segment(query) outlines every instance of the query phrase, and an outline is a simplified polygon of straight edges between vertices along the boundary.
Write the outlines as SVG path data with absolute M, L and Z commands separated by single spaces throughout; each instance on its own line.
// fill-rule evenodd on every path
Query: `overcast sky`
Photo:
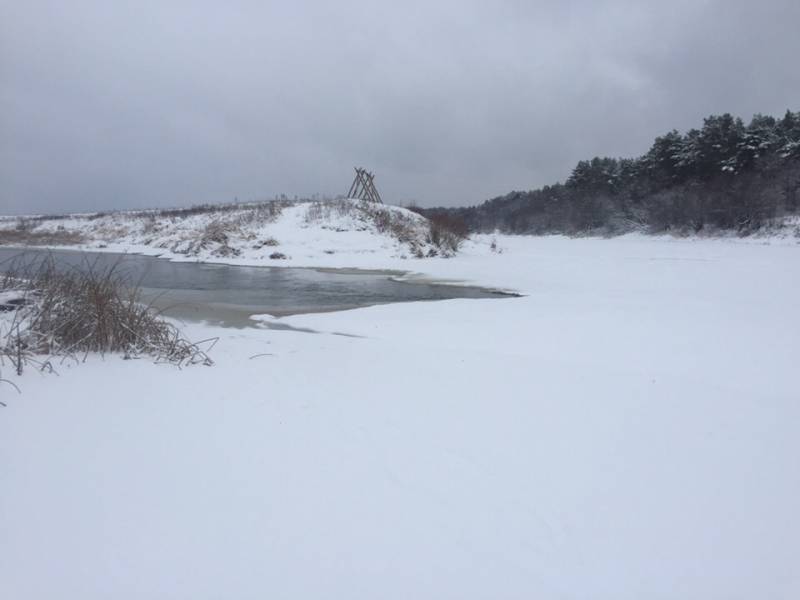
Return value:
M 578 160 L 598 155 L 633 156 L 645 153 L 655 135 L 700 125 L 707 114 L 730 112 L 748 119 L 755 112 L 777 115 L 800 108 L 800 0 L 542 1 L 405 0 L 401 2 L 311 1 L 0 0 L 0 214 L 182 205 L 290 195 L 346 193 L 355 164 L 374 170 L 379 190 L 388 202 L 433 205 L 474 204 L 514 189 L 529 189 L 564 179 Z

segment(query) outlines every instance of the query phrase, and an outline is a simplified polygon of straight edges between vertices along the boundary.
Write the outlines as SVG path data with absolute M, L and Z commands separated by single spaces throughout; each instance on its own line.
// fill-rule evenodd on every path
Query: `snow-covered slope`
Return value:
M 269 203 L 236 207 L 215 207 L 193 210 L 122 212 L 103 215 L 74 215 L 63 218 L 6 218 L 0 221 L 0 232 L 14 233 L 19 242 L 35 245 L 62 245 L 85 249 L 156 254 L 176 259 L 209 260 L 255 264 L 288 261 L 292 264 L 334 255 L 341 259 L 359 262 L 363 257 L 376 256 L 383 258 L 417 258 L 452 255 L 455 249 L 432 238 L 429 220 L 404 208 L 353 200 L 286 203 Z

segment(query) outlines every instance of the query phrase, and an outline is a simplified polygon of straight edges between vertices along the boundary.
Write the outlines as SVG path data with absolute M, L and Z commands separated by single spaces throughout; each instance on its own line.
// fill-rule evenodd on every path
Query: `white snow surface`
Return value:
M 2 369 L 24 392 L 0 383 L 0 497 L 0 599 L 334 598 L 793 599 L 800 597 L 800 386 L 797 381 L 800 352 L 800 248 L 795 245 L 736 244 L 724 241 L 674 241 L 631 236 L 611 240 L 497 237 L 500 254 L 488 251 L 489 238 L 478 238 L 455 258 L 410 262 L 432 278 L 473 281 L 524 292 L 525 298 L 408 303 L 280 319 L 320 333 L 187 325 L 190 338 L 221 337 L 212 353 L 217 365 L 180 370 L 140 360 L 90 356 L 84 364 L 58 366 L 59 376 L 27 372 L 21 379 Z M 364 255 L 358 264 L 336 264 L 337 255 L 319 255 L 330 266 L 409 266 L 389 250 Z

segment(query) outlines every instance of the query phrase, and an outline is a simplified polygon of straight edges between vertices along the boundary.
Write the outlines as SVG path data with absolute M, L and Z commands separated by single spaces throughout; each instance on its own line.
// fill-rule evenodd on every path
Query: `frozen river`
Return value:
M 105 269 L 113 267 L 129 281 L 140 286 L 143 298 L 170 316 L 192 320 L 203 320 L 237 326 L 248 324 L 249 315 L 268 313 L 276 316 L 347 309 L 386 303 L 461 298 L 502 298 L 500 293 L 478 287 L 447 285 L 422 281 L 403 281 L 398 279 L 400 272 L 382 271 L 330 270 L 299 268 L 236 266 L 196 262 L 174 262 L 152 256 L 60 250 L 43 250 L 0 248 L 0 272 L 19 262 L 31 263 L 52 256 L 58 268 Z

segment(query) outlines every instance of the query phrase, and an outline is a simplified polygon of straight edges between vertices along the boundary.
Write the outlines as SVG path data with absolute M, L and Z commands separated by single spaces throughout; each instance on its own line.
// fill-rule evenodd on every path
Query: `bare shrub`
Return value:
M 5 267 L 0 284 L 0 293 L 6 298 L 5 305 L 12 301 L 13 308 L 5 310 L 0 325 L 0 364 L 10 363 L 19 375 L 28 364 L 52 370 L 51 358 L 79 360 L 91 352 L 103 353 L 118 352 L 129 358 L 151 355 L 156 361 L 182 366 L 190 364 L 212 364 L 211 359 L 200 347 L 184 338 L 176 327 L 163 319 L 140 299 L 138 290 L 112 267 L 104 269 L 88 262 L 79 268 L 59 269 L 52 257 Z
M 204 229 L 201 236 L 201 244 L 206 245 L 210 243 L 227 244 L 229 238 L 228 234 L 233 228 L 230 223 L 223 221 L 219 219 L 215 219 L 207 224 Z
M 142 229 L 142 234 L 147 235 L 152 235 L 160 231 L 162 227 L 157 220 L 154 214 L 145 214 L 143 218 Z
M 16 220 L 15 229 L 16 231 L 25 233 L 30 232 L 39 224 L 26 217 L 20 217 Z
M 444 213 L 433 213 L 428 216 L 430 242 L 446 254 L 453 254 L 457 252 L 463 242 L 468 236 L 468 229 L 466 224 L 463 219 Z

